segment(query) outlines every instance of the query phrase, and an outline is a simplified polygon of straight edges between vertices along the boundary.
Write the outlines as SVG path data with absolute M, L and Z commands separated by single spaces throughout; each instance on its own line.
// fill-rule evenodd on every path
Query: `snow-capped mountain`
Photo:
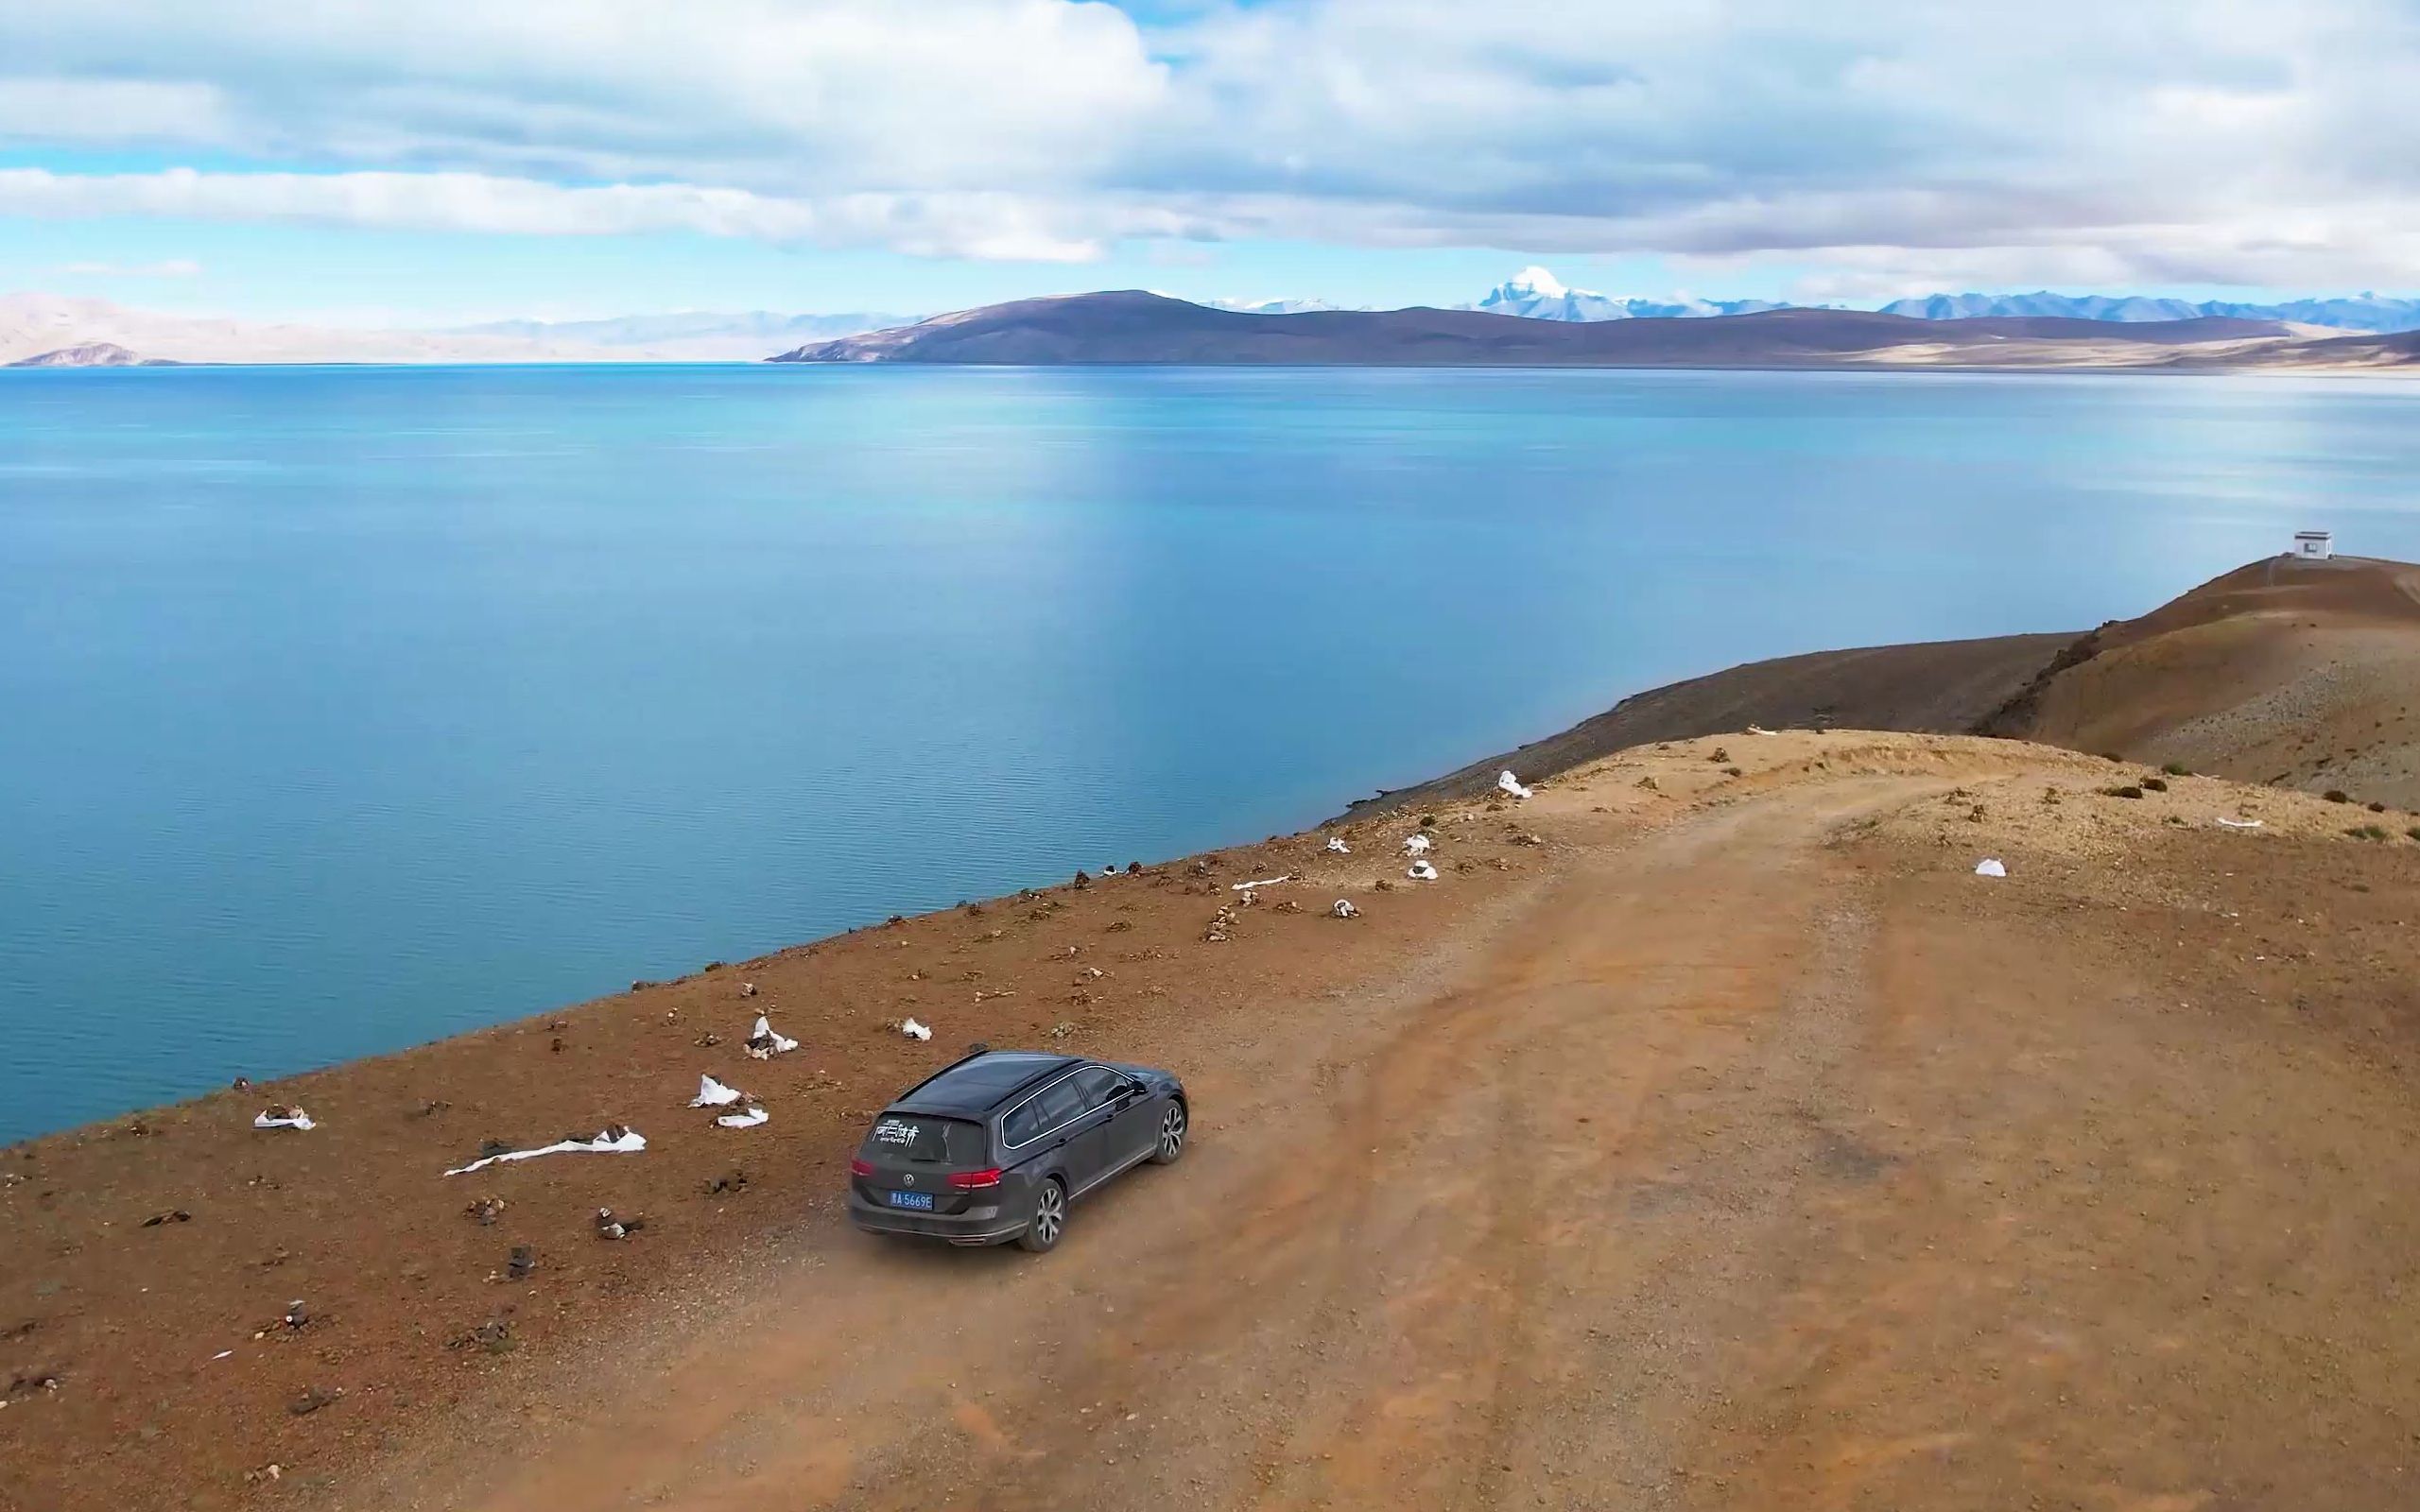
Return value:
M 1210 307 L 1240 313 L 1263 315 L 1281 315 L 1330 311 L 1349 308 L 1326 301 L 1307 299 L 1283 299 L 1254 301 L 1228 299 L 1210 301 Z
M 1714 301 L 1690 299 L 1660 301 L 1635 297 L 1616 297 L 1564 286 L 1547 268 L 1532 266 L 1521 271 L 1466 308 L 1524 318 L 1582 322 L 1639 318 L 1701 318 L 1755 312 L 1784 307 L 1772 301 L 1753 300 Z
M 1481 311 L 1524 318 L 1585 322 L 1632 318 L 1626 303 L 1594 291 L 1571 289 L 1561 284 L 1547 268 L 1533 266 L 1523 269 L 1468 307 Z

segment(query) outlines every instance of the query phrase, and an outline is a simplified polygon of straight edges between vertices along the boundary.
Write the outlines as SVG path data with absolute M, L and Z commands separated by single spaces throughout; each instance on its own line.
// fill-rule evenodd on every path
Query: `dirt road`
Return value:
M 2409 1506 L 2420 1488 L 2419 1120 L 2409 1087 L 2410 1002 L 2289 1005 L 2244 953 L 2246 935 L 2308 913 L 2329 868 L 2394 865 L 2376 847 L 2279 842 L 2238 875 L 2231 834 L 2146 833 L 2115 873 L 2079 842 L 1995 826 L 2051 782 L 2089 799 L 2082 758 L 2020 761 L 1909 739 L 1901 771 L 1831 772 L 1839 743 L 1758 747 L 1772 774 L 1649 831 L 1605 803 L 1643 765 L 1559 786 L 1526 812 L 1548 832 L 1555 865 L 1466 917 L 1391 974 L 1314 1003 L 1275 999 L 1168 1028 L 1164 1059 L 1186 1072 L 1200 1104 L 1195 1148 L 1086 1204 L 1056 1254 L 957 1253 L 875 1243 L 818 1215 L 760 1268 L 590 1359 L 537 1406 L 398 1453 L 333 1499 L 341 1507 L 781 1509 L 815 1507 L 2073 1507 Z M 2021 858 L 2005 883 L 1973 878 L 1970 833 Z M 2392 903 L 2363 881 L 2352 907 L 2393 912 Z M 1703 771 L 1703 753 L 1681 749 L 1666 772 Z

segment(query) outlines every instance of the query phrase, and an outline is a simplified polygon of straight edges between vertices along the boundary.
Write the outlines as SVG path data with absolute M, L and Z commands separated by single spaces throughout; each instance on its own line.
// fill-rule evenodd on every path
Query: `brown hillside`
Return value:
M 2420 797 L 2420 567 L 2352 557 L 2311 564 L 2282 558 L 2238 568 L 2141 618 L 2111 624 L 2076 643 L 2027 693 L 1979 725 L 1980 731 L 2317 792 L 2340 789 L 2355 799 L 2411 807 Z
M 1842 728 L 1961 734 L 2012 700 L 2076 637 L 2050 633 L 1815 652 L 1754 662 L 1641 693 L 1565 730 L 1409 787 L 1385 791 L 1350 806 L 1356 816 L 1483 794 L 1506 768 L 1528 780 L 1550 777 L 1633 747 L 1763 728 Z

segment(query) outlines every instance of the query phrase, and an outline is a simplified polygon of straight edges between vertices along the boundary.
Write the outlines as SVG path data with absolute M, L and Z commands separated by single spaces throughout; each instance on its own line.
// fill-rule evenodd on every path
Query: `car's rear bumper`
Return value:
M 958 1214 L 926 1214 L 875 1206 L 853 1191 L 848 1197 L 848 1213 L 853 1225 L 868 1232 L 932 1238 L 964 1246 L 994 1245 L 1017 1238 L 1029 1227 L 1028 1218 L 1011 1218 L 998 1206 L 977 1207 Z

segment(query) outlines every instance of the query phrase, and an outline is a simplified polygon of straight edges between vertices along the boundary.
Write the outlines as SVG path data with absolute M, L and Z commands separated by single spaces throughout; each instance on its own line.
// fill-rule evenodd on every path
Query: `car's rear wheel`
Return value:
M 1056 1177 L 1046 1179 L 1038 1192 L 1035 1214 L 1018 1242 L 1023 1248 L 1035 1253 L 1046 1252 L 1055 1246 L 1064 1229 L 1067 1209 L 1064 1190 Z
M 1180 1159 L 1184 1149 L 1188 1129 L 1186 1109 L 1183 1102 L 1171 1102 L 1164 1112 L 1160 1125 L 1156 1148 L 1150 1158 L 1153 1163 L 1171 1164 Z

